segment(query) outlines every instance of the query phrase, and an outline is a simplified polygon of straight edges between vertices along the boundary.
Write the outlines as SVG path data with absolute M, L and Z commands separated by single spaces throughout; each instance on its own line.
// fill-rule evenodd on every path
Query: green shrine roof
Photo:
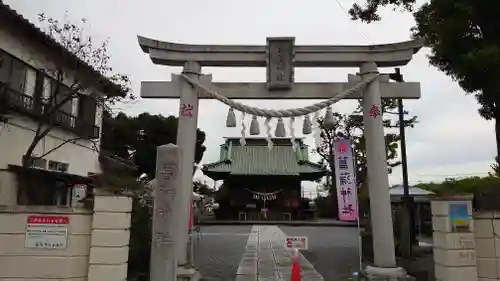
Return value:
M 296 151 L 292 150 L 292 145 L 290 139 L 273 139 L 273 148 L 269 150 L 265 139 L 261 138 L 246 139 L 247 145 L 241 146 L 239 142 L 239 138 L 227 138 L 225 143 L 221 145 L 220 152 L 220 160 L 216 162 L 204 165 L 202 171 L 208 176 L 214 179 L 221 179 L 228 175 L 250 175 L 273 176 L 304 176 L 308 178 L 317 179 L 325 174 L 326 170 L 320 165 L 309 161 L 308 146 L 303 143 L 302 139 L 296 139 L 297 147 Z

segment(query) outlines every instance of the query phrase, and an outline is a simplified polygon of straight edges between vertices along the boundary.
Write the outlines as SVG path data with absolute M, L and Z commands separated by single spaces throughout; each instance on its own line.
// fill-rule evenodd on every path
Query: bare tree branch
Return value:
M 366 155 L 366 149 L 364 135 L 364 124 L 362 110 L 362 100 L 359 100 L 357 106 L 350 115 L 334 114 L 334 127 L 330 129 L 325 128 L 322 124 L 323 120 L 319 120 L 318 124 L 321 129 L 321 137 L 323 141 L 316 149 L 322 160 L 329 168 L 330 174 L 334 173 L 334 165 L 332 155 L 334 154 L 333 141 L 337 138 L 349 138 L 353 140 L 355 161 L 356 163 L 356 180 L 359 182 L 365 182 L 367 170 Z M 397 157 L 399 143 L 400 139 L 398 134 L 387 133 L 385 137 L 387 156 L 387 167 L 390 173 L 392 168 L 402 164 Z M 397 106 L 396 100 L 384 100 L 382 104 L 382 112 L 385 114 L 398 114 L 394 111 Z M 399 126 L 398 121 L 388 118 L 383 120 L 383 124 L 385 128 L 394 128 Z M 412 127 L 417 123 L 416 116 L 414 116 L 404 122 L 405 127 Z
M 33 160 L 32 154 L 40 141 L 45 138 L 56 125 L 55 115 L 67 104 L 72 100 L 79 97 L 81 93 L 88 89 L 89 82 L 93 85 L 100 83 L 102 81 L 81 81 L 80 75 L 87 75 L 81 72 L 78 64 L 74 65 L 74 60 L 68 59 L 64 55 L 53 59 L 53 65 L 49 66 L 42 70 L 48 77 L 52 77 L 56 83 L 50 83 L 43 87 L 42 100 L 42 109 L 32 142 L 27 149 L 25 157 L 23 157 L 23 166 L 30 166 Z M 87 24 L 86 18 L 81 20 L 81 26 L 70 22 L 66 13 L 64 21 L 60 21 L 46 16 L 43 13 L 38 15 L 39 22 L 45 27 L 44 31 L 63 47 L 79 59 L 99 73 L 121 87 L 124 92 L 130 91 L 130 81 L 128 76 L 122 74 L 114 73 L 112 68 L 109 64 L 110 60 L 110 56 L 107 48 L 108 44 L 108 39 L 104 40 L 100 43 L 94 44 L 92 37 L 85 35 L 83 25 Z M 113 104 L 117 101 L 117 97 L 103 98 L 96 96 L 92 96 L 95 100 L 96 104 L 103 107 L 104 110 L 112 110 L 106 103 Z M 65 86 L 67 79 L 73 79 L 73 83 L 69 86 Z M 47 89 L 45 87 L 50 87 L 49 96 L 45 95 Z M 68 93 L 63 91 L 64 87 L 69 87 Z M 56 149 L 67 143 L 72 141 L 67 141 L 57 147 Z M 129 95 L 129 99 L 134 99 L 134 95 Z
M 31 157 L 34 158 L 33 160 L 39 159 L 44 157 L 55 151 L 61 147 L 68 143 L 73 143 L 78 140 L 80 140 L 83 138 L 81 137 L 76 137 L 78 138 L 74 138 L 68 139 L 64 141 L 60 144 L 44 153 L 44 154 L 37 156 Z

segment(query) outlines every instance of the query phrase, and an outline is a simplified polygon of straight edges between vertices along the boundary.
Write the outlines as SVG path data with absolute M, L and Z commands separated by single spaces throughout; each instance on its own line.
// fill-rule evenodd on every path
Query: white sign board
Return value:
M 78 184 L 79 185 L 74 185 L 72 191 L 72 202 L 77 202 L 81 200 L 86 197 L 86 193 L 87 187 L 86 185 Z
M 63 249 L 67 248 L 67 241 L 69 221 L 69 217 L 65 216 L 32 215 L 27 217 L 27 227 L 25 241 L 25 248 L 52 249 Z
M 286 242 L 285 247 L 289 249 L 304 250 L 308 250 L 308 237 L 302 236 L 287 236 L 286 238 Z

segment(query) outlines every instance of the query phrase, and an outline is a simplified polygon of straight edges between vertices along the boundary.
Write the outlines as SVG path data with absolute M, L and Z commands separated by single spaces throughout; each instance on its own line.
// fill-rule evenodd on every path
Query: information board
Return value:
M 308 248 L 308 237 L 302 236 L 290 236 L 286 237 L 286 242 L 285 247 L 289 249 L 303 250 L 307 250 Z
M 463 229 L 468 229 L 469 225 L 470 218 L 468 210 L 468 206 L 467 203 L 451 203 L 449 206 L 449 216 L 452 228 L 455 231 L 459 231 Z
M 82 184 L 76 184 L 78 185 L 74 185 L 72 191 L 72 201 L 75 202 L 81 200 L 86 197 L 87 186 Z
M 52 249 L 63 249 L 67 248 L 69 217 L 65 216 L 32 215 L 27 217 L 27 225 L 25 241 L 25 248 Z

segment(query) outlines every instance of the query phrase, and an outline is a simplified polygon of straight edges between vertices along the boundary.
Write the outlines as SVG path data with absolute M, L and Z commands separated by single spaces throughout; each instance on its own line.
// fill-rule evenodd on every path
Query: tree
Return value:
M 201 195 L 208 195 L 212 194 L 214 190 L 210 187 L 204 182 L 202 182 L 199 180 L 193 182 L 193 192 L 194 192 Z
M 416 185 L 419 187 L 433 192 L 439 196 L 444 196 L 466 194 L 477 194 L 484 191 L 490 187 L 500 185 L 500 178 L 494 176 L 480 177 L 468 177 L 460 179 L 447 179 L 442 182 L 438 183 L 430 182 L 432 183 L 422 183 Z
M 500 177 L 500 172 L 499 157 L 497 157 L 499 156 L 495 157 L 495 160 L 494 164 L 491 165 L 491 167 L 493 171 L 494 172 L 489 174 L 491 175 L 489 176 Z
M 364 133 L 364 126 L 362 112 L 362 101 L 359 101 L 358 106 L 351 115 L 346 115 L 338 113 L 334 113 L 335 125 L 330 129 L 325 128 L 322 119 L 318 120 L 321 131 L 320 135 L 322 140 L 321 144 L 316 148 L 316 152 L 320 155 L 321 159 L 320 163 L 324 164 L 328 168 L 329 172 L 328 176 L 333 184 L 334 171 L 334 140 L 338 138 L 351 138 L 354 145 L 354 155 L 356 163 L 356 178 L 358 183 L 364 182 L 367 170 L 366 157 L 366 151 Z M 387 166 L 390 173 L 391 169 L 401 164 L 400 160 L 396 160 L 399 139 L 399 135 L 394 133 L 385 133 L 385 139 L 387 154 Z M 387 115 L 397 115 L 397 102 L 394 100 L 382 100 L 382 111 L 385 117 L 383 120 L 384 127 L 388 129 L 399 128 L 399 121 L 396 122 Z M 414 116 L 405 121 L 404 127 L 413 127 L 417 122 L 417 117 Z M 405 115 L 409 114 L 406 110 Z
M 412 30 L 414 37 L 423 39 L 425 43 L 431 50 L 429 57 L 430 63 L 455 80 L 465 92 L 474 94 L 480 106 L 479 114 L 487 120 L 495 120 L 495 126 L 497 146 L 497 156 L 500 156 L 500 81 L 500 35 L 498 31 L 500 24 L 500 19 L 498 15 L 500 11 L 500 3 L 489 1 L 450 0 L 432 0 L 419 8 L 414 14 L 416 25 Z M 411 0 L 388 1 L 367 0 L 367 9 L 361 10 L 355 6 L 350 10 L 353 18 L 368 22 L 381 19 L 377 13 L 377 8 L 386 4 L 393 4 L 410 10 L 415 1 Z
M 62 22 L 46 16 L 42 13 L 38 17 L 39 21 L 45 28 L 45 33 L 69 53 L 62 52 L 56 59 L 51 60 L 51 66 L 41 69 L 45 74 L 53 79 L 51 83 L 47 83 L 46 87 L 51 86 L 49 96 L 42 99 L 43 109 L 39 117 L 35 134 L 23 157 L 22 164 L 25 168 L 30 166 L 34 160 L 44 157 L 68 143 L 83 139 L 83 135 L 68 139 L 41 155 L 33 155 L 35 148 L 52 130 L 56 126 L 57 116 L 71 101 L 81 98 L 87 90 L 92 91 L 91 87 L 97 84 L 102 84 L 106 81 L 111 81 L 113 85 L 112 93 L 104 93 L 110 96 L 103 96 L 95 94 L 88 94 L 95 102 L 97 106 L 109 110 L 109 105 L 123 98 L 134 98 L 130 91 L 128 76 L 115 73 L 109 63 L 110 57 L 107 46 L 107 39 L 98 45 L 94 45 L 92 37 L 85 35 L 83 28 L 68 21 Z M 102 81 L 90 81 L 82 76 L 89 73 L 95 76 L 100 76 Z M 86 19 L 81 19 L 81 25 L 87 24 Z
M 364 132 L 364 126 L 362 112 L 362 101 L 359 102 L 358 106 L 351 115 L 346 115 L 338 113 L 334 113 L 334 124 L 333 128 L 326 128 L 323 124 L 323 119 L 318 120 L 319 126 L 321 130 L 321 135 L 322 142 L 315 150 L 321 158 L 320 163 L 324 165 L 328 170 L 326 186 L 329 192 L 328 197 L 332 200 L 331 204 L 337 205 L 335 177 L 334 152 L 334 140 L 340 138 L 350 138 L 353 142 L 356 167 L 356 179 L 358 184 L 365 182 L 367 173 L 366 150 Z M 394 133 L 386 133 L 385 138 L 387 157 L 387 165 L 389 173 L 391 172 L 393 167 L 400 165 L 400 161 L 396 159 L 397 155 L 398 143 L 400 139 L 399 135 Z M 383 120 L 384 127 L 390 129 L 399 127 L 399 121 L 394 122 L 390 115 L 397 115 L 397 104 L 396 100 L 382 100 L 382 111 L 385 117 Z M 405 120 L 404 127 L 413 127 L 417 121 L 417 117 L 413 116 L 409 120 Z
M 151 241 L 152 213 L 152 190 L 149 180 L 155 178 L 157 146 L 176 142 L 178 118 L 174 116 L 153 115 L 146 113 L 135 116 L 129 116 L 121 112 L 115 115 L 106 112 L 103 118 L 101 146 L 101 150 L 115 156 L 129 160 L 136 164 L 138 168 L 138 175 L 148 175 L 140 178 L 144 188 L 137 193 L 133 200 L 130 240 L 128 276 L 132 278 L 138 276 L 142 276 L 147 280 L 149 272 L 149 265 Z M 200 162 L 206 149 L 203 144 L 205 140 L 205 133 L 198 129 L 197 136 L 195 158 L 196 163 Z M 193 191 L 208 192 L 207 188 L 202 182 L 193 182 Z
M 364 6 L 361 6 L 355 2 L 349 12 L 350 15 L 353 20 L 360 20 L 369 23 L 382 20 L 378 13 L 380 7 L 384 7 L 388 6 L 399 7 L 406 11 L 412 12 L 416 1 L 417 0 L 365 0 L 366 2 Z
M 178 118 L 174 116 L 165 117 L 161 115 L 152 115 L 148 113 L 143 113 L 134 117 L 130 117 L 123 113 L 119 113 L 115 116 L 106 113 L 103 123 L 102 144 L 102 149 L 111 153 L 112 155 L 131 160 L 137 165 L 139 174 L 145 173 L 152 180 L 155 176 L 157 147 L 169 143 L 176 143 Z M 195 163 L 200 163 L 206 148 L 203 144 L 205 140 L 205 133 L 198 129 L 195 153 Z

